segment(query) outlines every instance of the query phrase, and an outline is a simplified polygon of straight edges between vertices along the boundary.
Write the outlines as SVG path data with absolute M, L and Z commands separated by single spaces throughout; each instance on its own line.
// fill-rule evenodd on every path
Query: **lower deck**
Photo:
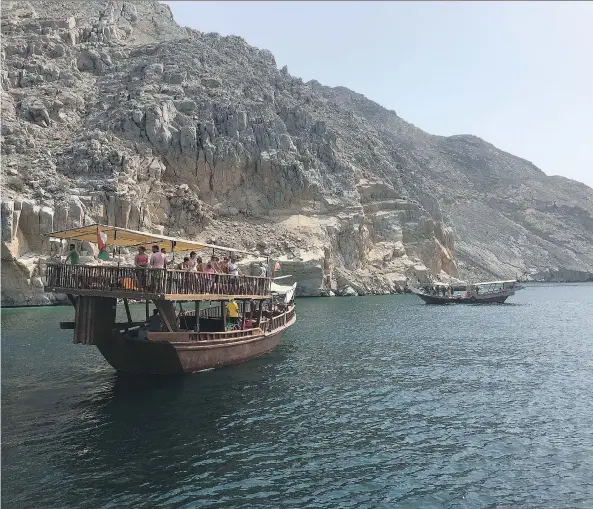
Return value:
M 154 309 L 151 316 L 149 300 L 145 302 L 145 320 L 133 321 L 128 299 L 123 301 L 128 320 L 124 322 L 115 321 L 117 302 L 115 298 L 107 297 L 76 296 L 71 298 L 75 309 L 75 320 L 71 322 L 60 322 L 61 329 L 74 329 L 74 342 L 82 344 L 96 344 L 101 337 L 110 334 L 114 331 L 139 339 L 153 341 L 182 341 L 191 342 L 235 339 L 267 334 L 288 324 L 295 316 L 295 305 L 280 305 L 270 302 L 243 300 L 237 302 L 238 317 L 229 317 L 226 300 L 204 308 L 201 302 L 188 303 L 154 300 Z M 188 309 L 188 305 L 192 305 L 194 309 Z
M 116 322 L 117 299 L 107 297 L 93 297 L 77 296 L 74 301 L 76 312 L 75 321 L 62 323 L 62 328 L 74 329 L 74 343 L 96 346 L 110 365 L 116 370 L 139 374 L 180 374 L 236 364 L 268 353 L 278 345 L 287 329 L 296 321 L 296 313 L 294 304 L 282 306 L 271 302 L 253 301 L 240 302 L 239 316 L 235 319 L 227 316 L 226 302 L 200 310 L 198 302 L 193 310 L 185 310 L 181 302 L 176 309 L 170 301 L 159 300 L 153 301 L 163 323 L 155 327 L 156 320 L 151 320 L 148 303 L 146 307 L 146 320 L 133 322 L 128 302 L 124 300 L 128 322 Z

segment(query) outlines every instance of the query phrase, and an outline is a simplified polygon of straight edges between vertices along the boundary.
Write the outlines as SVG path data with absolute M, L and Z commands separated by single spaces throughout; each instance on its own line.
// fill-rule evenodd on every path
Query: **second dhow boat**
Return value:
M 278 345 L 287 329 L 295 323 L 294 287 L 277 287 L 272 290 L 272 278 L 193 272 L 177 270 L 123 267 L 116 265 L 67 265 L 60 262 L 47 265 L 46 290 L 67 295 L 75 310 L 75 322 L 63 322 L 60 327 L 74 330 L 74 343 L 95 345 L 110 365 L 118 371 L 140 374 L 179 374 L 237 364 L 268 353 Z M 234 254 L 241 252 L 229 248 L 97 224 L 91 226 L 49 233 L 49 237 L 71 241 L 76 240 L 117 246 L 134 247 L 155 245 L 180 252 L 196 250 Z M 146 302 L 146 320 L 133 322 L 128 300 Z M 151 331 L 150 303 L 163 326 L 162 330 Z M 118 300 L 122 300 L 128 321 L 116 322 Z M 183 303 L 191 303 L 193 309 L 183 309 Z M 238 318 L 228 316 L 228 309 L 232 309 Z
M 503 303 L 519 289 L 523 288 L 518 285 L 516 280 L 507 280 L 503 281 L 493 281 L 464 285 L 448 285 L 444 283 L 434 283 L 426 285 L 421 288 L 411 288 L 412 292 L 422 299 L 426 304 L 472 304 Z M 463 293 L 454 294 L 455 290 L 461 290 Z

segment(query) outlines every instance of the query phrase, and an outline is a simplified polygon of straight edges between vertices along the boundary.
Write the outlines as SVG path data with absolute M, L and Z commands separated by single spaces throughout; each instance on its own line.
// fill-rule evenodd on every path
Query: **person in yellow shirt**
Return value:
M 239 306 L 235 300 L 231 300 L 226 304 L 227 312 L 227 329 L 232 330 L 237 324 L 239 320 Z

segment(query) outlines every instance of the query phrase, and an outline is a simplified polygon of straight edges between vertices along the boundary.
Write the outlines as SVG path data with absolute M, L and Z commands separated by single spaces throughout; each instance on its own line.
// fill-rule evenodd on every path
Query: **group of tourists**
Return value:
M 249 329 L 255 326 L 257 323 L 253 308 L 251 311 L 241 313 L 238 303 L 235 299 L 231 299 L 225 304 L 226 310 L 226 331 L 234 330 Z M 163 322 L 158 309 L 154 309 L 153 313 L 148 322 L 148 332 L 161 332 L 163 329 Z M 178 326 L 182 326 L 184 320 L 188 323 L 182 311 L 177 316 L 177 322 Z M 197 332 L 199 331 L 199 316 L 198 316 L 192 329 Z
M 189 256 L 185 256 L 182 262 L 173 267 L 173 261 L 167 258 L 167 250 L 154 244 L 150 258 L 144 246 L 140 246 L 134 260 L 134 265 L 139 268 L 170 269 L 218 274 L 228 274 L 232 276 L 240 276 L 238 264 L 234 257 L 229 258 L 225 256 L 222 260 L 213 254 L 208 262 L 204 263 L 202 258 L 196 252 L 192 251 Z
M 454 291 L 451 285 L 447 286 L 448 285 L 433 285 L 429 286 L 425 286 L 424 290 L 427 294 L 435 296 L 439 296 L 451 298 L 454 296 Z
M 260 291 L 258 280 L 243 278 L 238 266 L 237 259 L 233 256 L 225 256 L 221 259 L 213 254 L 206 263 L 194 250 L 182 262 L 175 264 L 173 256 L 167 253 L 166 248 L 161 248 L 157 245 L 153 245 L 149 254 L 145 246 L 140 246 L 134 258 L 134 266 L 136 270 L 134 275 L 126 273 L 122 275 L 118 284 L 128 290 L 135 290 L 150 291 L 156 293 L 226 293 L 233 294 L 256 293 Z M 66 264 L 76 265 L 80 264 L 80 255 L 75 245 L 71 243 L 69 252 L 65 260 Z M 267 264 L 262 262 L 259 267 L 260 271 L 259 277 L 267 278 Z M 184 277 L 184 272 L 194 273 L 195 277 Z M 161 269 L 152 271 L 147 269 Z
M 166 248 L 160 248 L 155 244 L 149 256 L 145 247 L 140 246 L 134 260 L 134 266 L 138 268 L 169 269 L 217 274 L 228 274 L 232 276 L 239 276 L 240 273 L 237 261 L 234 257 L 230 258 L 226 256 L 221 260 L 213 254 L 205 264 L 202 258 L 193 250 L 189 256 L 185 256 L 182 262 L 175 265 L 173 259 L 168 258 L 168 254 Z M 80 255 L 74 244 L 71 244 L 64 263 L 78 266 Z M 260 276 L 265 277 L 267 269 L 262 262 Z

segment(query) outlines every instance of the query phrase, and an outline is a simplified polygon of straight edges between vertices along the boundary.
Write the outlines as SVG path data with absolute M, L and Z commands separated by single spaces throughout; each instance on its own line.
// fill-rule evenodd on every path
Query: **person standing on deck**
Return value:
M 186 265 L 188 270 L 191 271 L 195 271 L 197 266 L 197 253 L 193 250 L 190 254 L 189 260 Z
M 190 270 L 189 267 L 190 257 L 185 256 L 183 261 L 177 265 L 178 270 L 183 270 L 187 271 Z
M 173 263 L 174 259 L 174 252 L 171 260 L 168 260 L 167 257 L 167 253 L 166 248 L 161 248 L 161 252 L 164 256 L 164 268 L 167 268 L 167 266 L 169 263 Z
M 203 270 L 204 273 L 206 273 L 205 279 L 206 287 L 206 292 L 213 292 L 214 288 L 214 274 L 215 272 L 211 261 L 208 261 Z
M 152 254 L 150 260 L 150 267 L 154 269 L 163 269 L 159 271 L 152 271 L 151 275 L 154 282 L 153 286 L 152 291 L 156 293 L 164 293 L 164 289 L 162 283 L 164 280 L 165 271 L 166 267 L 166 254 L 160 251 L 158 245 L 153 245 L 152 250 Z
M 239 309 L 238 305 L 234 299 L 232 299 L 226 304 L 227 310 L 227 320 L 230 326 L 231 327 L 227 326 L 228 329 L 231 330 L 235 327 L 238 322 L 239 316 Z
M 239 268 L 237 262 L 235 258 L 231 258 L 231 260 L 228 265 L 228 272 L 231 276 L 236 277 L 240 276 L 239 272 Z
M 236 258 L 232 257 L 230 262 L 228 262 L 228 272 L 231 277 L 231 286 L 233 293 L 237 294 L 239 290 L 239 284 L 238 278 L 239 274 L 239 270 Z
M 149 260 L 148 256 L 146 253 L 146 249 L 144 246 L 140 246 L 134 260 L 134 265 L 138 270 L 136 271 L 138 283 L 137 287 L 144 290 L 146 286 L 146 272 L 144 269 L 148 268 Z
M 162 330 L 162 320 L 160 315 L 158 309 L 154 309 L 153 314 L 150 318 L 149 323 L 149 332 L 161 332 Z
M 157 269 L 166 269 L 166 254 L 161 251 L 157 245 L 152 246 L 152 254 L 150 260 L 150 267 Z
M 223 273 L 222 272 L 219 263 L 218 257 L 212 254 L 209 264 L 211 267 L 214 274 L 213 278 L 212 289 L 212 293 L 218 293 L 220 280 L 219 274 Z
M 229 261 L 228 257 L 224 256 L 222 262 L 219 263 L 219 266 L 220 272 L 225 274 L 229 273 Z
M 70 250 L 66 258 L 64 263 L 68 263 L 69 260 L 71 265 L 78 265 L 79 259 L 79 254 L 74 244 L 70 244 Z
M 186 264 L 186 270 L 193 273 L 192 279 L 190 281 L 189 279 L 192 290 L 191 293 L 200 293 L 199 277 L 197 273 L 203 271 L 203 267 L 201 258 L 197 256 L 197 252 L 191 251 L 189 259 Z
M 140 268 L 144 268 L 148 267 L 149 261 L 148 255 L 146 253 L 146 249 L 144 246 L 140 246 L 137 254 L 134 261 L 136 267 Z

